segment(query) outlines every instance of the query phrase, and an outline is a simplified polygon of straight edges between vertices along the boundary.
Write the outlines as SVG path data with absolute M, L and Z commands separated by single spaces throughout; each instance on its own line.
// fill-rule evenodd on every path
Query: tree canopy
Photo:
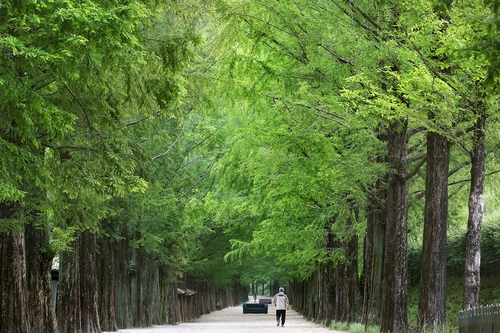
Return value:
M 74 265 L 86 254 L 93 261 L 107 245 L 117 250 L 126 241 L 131 279 L 138 279 L 132 266 L 151 261 L 171 282 L 189 278 L 222 288 L 261 281 L 297 284 L 315 279 L 333 289 L 321 301 L 342 293 L 332 285 L 346 286 L 346 313 L 334 313 L 334 319 L 381 324 L 384 332 L 407 329 L 408 323 L 405 295 L 408 253 L 432 241 L 425 231 L 433 223 L 432 208 L 442 212 L 445 237 L 468 232 L 469 244 L 480 244 L 480 225 L 497 221 L 496 204 L 499 90 L 498 0 L 428 1 L 236 1 L 37 1 L 0 3 L 0 149 L 3 157 L 0 166 L 0 244 L 10 249 L 32 227 L 41 233 L 43 250 Z M 393 254 L 396 262 L 383 265 L 397 279 L 384 287 L 395 299 L 381 295 L 363 299 L 359 286 L 374 288 L 382 272 L 375 264 Z M 468 293 L 477 286 L 479 265 L 466 261 L 472 279 Z M 443 154 L 448 158 L 442 178 L 433 175 Z M 84 241 L 89 234 L 100 242 L 89 255 Z M 420 328 L 443 325 L 426 317 L 421 310 Z M 446 197 L 446 205 L 431 207 L 437 191 Z M 478 248 L 467 248 L 468 258 L 477 257 Z M 6 251 L 2 256 L 5 265 L 14 265 Z M 472 296 L 464 307 L 477 302 Z M 443 152 L 432 150 L 433 141 Z M 0 323 L 0 331 L 12 326 Z

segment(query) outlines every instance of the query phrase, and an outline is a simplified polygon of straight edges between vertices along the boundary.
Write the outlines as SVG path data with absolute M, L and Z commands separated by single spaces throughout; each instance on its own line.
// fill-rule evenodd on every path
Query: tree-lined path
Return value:
M 268 315 L 243 315 L 240 304 L 249 294 L 274 295 L 283 286 L 295 307 L 284 329 L 297 332 L 325 330 L 300 319 L 338 323 L 382 333 L 456 331 L 459 310 L 498 302 L 500 215 L 500 0 L 391 0 L 383 1 L 237 0 L 1 0 L 0 15 L 0 333 L 98 333 L 151 326 L 154 332 L 198 331 L 278 331 L 271 310 Z M 153 326 L 188 322 L 177 326 Z
M 196 333 L 200 332 L 205 333 L 224 333 L 228 332 L 247 333 L 288 332 L 286 333 L 319 333 L 323 332 L 338 333 L 342 331 L 335 331 L 308 321 L 301 315 L 295 311 L 291 310 L 287 312 L 287 315 L 285 327 L 277 327 L 275 320 L 275 306 L 269 305 L 269 314 L 243 314 L 242 306 L 240 305 L 213 312 L 188 323 L 184 323 L 177 325 L 167 325 L 155 326 L 151 328 L 139 329 L 132 329 L 120 330 L 120 332 L 129 333 Z

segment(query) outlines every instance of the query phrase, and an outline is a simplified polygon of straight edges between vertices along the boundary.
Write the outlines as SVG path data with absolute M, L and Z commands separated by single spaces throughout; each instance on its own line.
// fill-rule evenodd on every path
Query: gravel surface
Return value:
M 170 325 L 154 326 L 150 328 L 138 329 L 126 329 L 118 331 L 125 333 L 224 333 L 232 332 L 245 333 L 265 333 L 269 332 L 306 333 L 344 333 L 346 332 L 337 331 L 318 325 L 312 323 L 303 318 L 303 316 L 292 310 L 287 311 L 285 327 L 276 327 L 275 312 L 275 307 L 270 304 L 268 314 L 244 314 L 241 306 L 231 307 L 210 313 L 190 322 L 176 325 Z

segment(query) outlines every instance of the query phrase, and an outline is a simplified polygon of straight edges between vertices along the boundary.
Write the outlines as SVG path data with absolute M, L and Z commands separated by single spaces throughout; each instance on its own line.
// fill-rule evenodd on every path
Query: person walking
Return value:
M 276 307 L 276 314 L 277 326 L 279 326 L 280 324 L 280 320 L 281 318 L 281 326 L 284 327 L 286 316 L 286 312 L 289 308 L 289 301 L 287 296 L 284 292 L 284 288 L 280 287 L 279 289 L 279 293 L 274 296 L 272 302 Z

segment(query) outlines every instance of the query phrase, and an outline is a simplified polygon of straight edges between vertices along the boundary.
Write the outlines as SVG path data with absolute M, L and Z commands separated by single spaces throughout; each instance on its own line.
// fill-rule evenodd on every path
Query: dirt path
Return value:
M 303 318 L 303 316 L 292 310 L 287 311 L 285 327 L 277 327 L 275 319 L 275 307 L 270 304 L 268 314 L 243 314 L 242 305 L 234 307 L 228 308 L 210 313 L 188 323 L 183 323 L 176 325 L 155 326 L 150 328 L 138 329 L 127 329 L 118 331 L 125 333 L 230 333 L 265 333 L 269 332 L 296 333 L 346 333 L 344 332 L 332 330 L 312 323 Z

